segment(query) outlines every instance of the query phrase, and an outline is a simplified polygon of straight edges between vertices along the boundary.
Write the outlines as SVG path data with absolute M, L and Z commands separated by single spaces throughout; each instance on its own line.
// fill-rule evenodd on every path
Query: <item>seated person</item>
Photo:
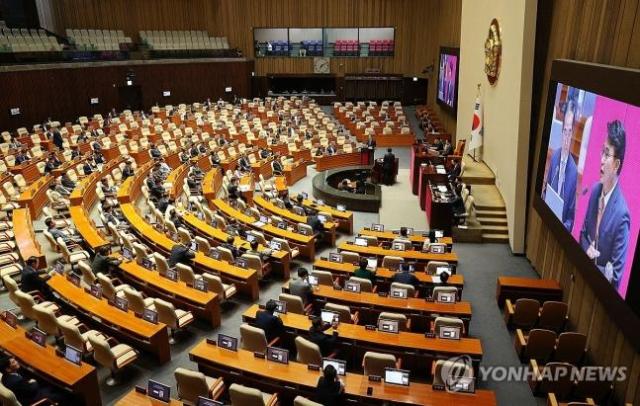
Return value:
M 257 313 L 255 322 L 255 326 L 262 329 L 265 333 L 268 342 L 270 342 L 277 337 L 281 337 L 285 331 L 282 320 L 277 316 L 273 314 L 277 308 L 276 302 L 271 298 L 266 304 L 264 310 Z
M 315 401 L 325 406 L 343 405 L 344 392 L 345 388 L 343 382 L 338 378 L 336 368 L 332 365 L 328 365 L 324 368 L 323 375 L 318 380 L 315 396 Z
M 251 166 L 246 155 L 242 155 L 237 162 L 239 170 L 243 172 L 250 172 L 251 170 Z
M 113 269 L 120 265 L 121 261 L 117 259 L 110 256 L 110 248 L 107 246 L 103 246 L 97 249 L 96 254 L 91 264 L 91 268 L 95 275 L 96 274 L 101 273 L 106 274 L 110 274 Z
M 234 200 L 240 198 L 241 196 L 239 189 L 239 179 L 236 177 L 232 177 L 234 178 L 231 178 L 230 182 L 227 188 L 228 191 L 228 195 L 230 200 Z
M 337 153 L 337 149 L 334 142 L 332 142 L 327 146 L 326 150 L 326 154 L 329 155 L 334 155 Z
M 117 193 L 115 187 L 113 187 L 109 186 L 107 178 L 102 178 L 101 181 L 100 186 L 103 193 L 106 197 L 115 197 Z
M 38 291 L 46 295 L 51 292 L 46 282 L 49 278 L 49 275 L 43 270 L 36 269 L 37 263 L 38 261 L 36 257 L 32 256 L 25 261 L 25 265 L 21 272 L 21 290 L 24 292 Z
M 450 276 L 449 272 L 445 271 L 444 271 L 439 275 L 440 279 L 440 285 L 438 286 L 446 286 L 448 285 L 448 281 L 450 277 Z
M 274 176 L 278 176 L 282 175 L 284 169 L 280 159 L 280 154 L 276 152 L 276 156 L 274 160 L 271 164 Z
M 453 152 L 453 147 L 449 139 L 447 139 L 444 144 L 442 148 L 441 155 L 444 156 L 451 155 Z
M 76 187 L 76 183 L 72 180 L 70 178 L 65 171 L 60 177 L 60 181 L 61 185 L 70 190 L 72 190 Z
M 357 270 L 353 273 L 353 276 L 360 278 L 369 279 L 375 286 L 375 273 L 367 269 L 367 267 L 368 263 L 366 258 L 360 258 L 359 262 L 359 266 Z
M 260 159 L 264 159 L 268 158 L 271 154 L 269 150 L 265 148 L 260 148 L 259 153 L 259 155 Z
M 221 247 L 225 248 L 231 251 L 232 255 L 233 255 L 234 259 L 242 255 L 241 251 L 234 245 L 235 238 L 231 235 L 230 234 L 227 238 L 225 243 L 221 244 Z
M 313 290 L 311 285 L 309 282 L 309 274 L 307 268 L 300 267 L 297 272 L 298 278 L 291 280 L 289 284 L 290 294 L 295 295 L 300 297 L 305 305 L 312 300 Z
M 69 227 L 65 227 L 65 232 L 57 228 L 54 220 L 50 218 L 45 219 L 45 224 L 47 227 L 47 231 L 52 235 L 55 240 L 61 237 L 65 244 L 78 244 L 82 242 L 82 238 L 75 235 L 75 230 Z
M 325 149 L 324 151 L 324 147 L 320 146 L 319 146 L 316 151 L 315 154 L 316 157 L 320 157 L 324 155 Z
M 95 169 L 95 165 L 92 159 L 93 158 L 87 158 L 84 163 L 83 166 L 83 171 L 85 175 L 89 175 L 89 174 L 93 173 L 94 169 Z
M 111 223 L 119 229 L 128 229 L 129 225 L 122 221 L 121 213 L 118 213 L 114 208 L 114 207 L 106 203 L 103 203 L 102 208 L 103 214 L 107 223 Z
M 331 354 L 335 351 L 336 343 L 337 339 L 336 336 L 325 334 L 324 332 L 328 329 L 332 327 L 332 323 L 324 323 L 320 317 L 314 317 L 312 320 L 312 324 L 309 330 L 309 335 L 308 339 L 312 342 L 319 346 L 322 356 L 325 357 Z
M 152 158 L 156 159 L 161 157 L 162 155 L 161 151 L 159 150 L 157 145 L 153 144 L 152 145 L 149 151 L 149 152 Z
M 6 388 L 13 392 L 20 404 L 25 405 L 31 405 L 39 401 L 46 399 L 63 404 L 68 404 L 66 399 L 62 394 L 55 392 L 52 388 L 33 379 L 29 379 L 23 375 L 24 373 L 16 359 L 11 356 L 3 356 L 0 360 L 0 372 L 2 375 L 1 382 Z
M 18 165 L 19 165 L 30 160 L 30 158 L 29 156 L 24 149 L 20 149 L 15 155 L 15 164 Z
M 188 163 L 191 157 L 190 154 L 186 151 L 182 151 L 180 155 L 180 162 L 183 164 Z
M 172 221 L 176 228 L 184 227 L 185 226 L 182 218 L 179 214 L 177 210 L 174 209 L 176 208 L 170 208 L 169 216 L 169 220 Z
M 396 282 L 404 284 L 411 285 L 415 288 L 418 289 L 420 283 L 418 279 L 415 274 L 411 272 L 406 268 L 404 270 L 400 270 L 395 274 L 393 278 L 393 282 Z
M 176 266 L 176 264 L 180 263 L 184 265 L 190 265 L 190 261 L 194 259 L 197 254 L 189 248 L 182 244 L 175 244 L 172 248 L 167 262 L 170 267 Z
M 105 163 L 105 160 L 103 156 L 100 152 L 96 151 L 95 151 L 93 155 L 93 161 L 94 161 L 96 165 L 103 164 Z
M 147 186 L 149 190 L 149 192 L 152 198 L 156 200 L 158 200 L 165 196 L 165 190 L 162 184 L 163 183 L 160 183 L 156 177 L 152 176 L 150 176 L 147 180 Z
M 66 187 L 62 184 L 62 182 L 61 178 L 56 178 L 54 181 L 54 191 L 58 193 L 63 197 L 65 198 L 69 197 L 72 191 L 73 190 Z
M 399 237 L 396 239 L 405 241 L 410 242 L 410 240 L 407 235 L 408 231 L 406 227 L 401 227 L 399 231 Z
M 123 180 L 128 178 L 129 177 L 133 176 L 135 171 L 133 167 L 132 162 L 129 160 L 127 160 L 125 164 L 125 166 L 122 171 L 122 178 Z

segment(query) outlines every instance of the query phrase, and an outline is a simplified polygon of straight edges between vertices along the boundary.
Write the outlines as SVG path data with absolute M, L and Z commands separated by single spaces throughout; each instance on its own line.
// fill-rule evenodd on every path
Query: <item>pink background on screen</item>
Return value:
M 600 180 L 600 160 L 601 151 L 607 136 L 607 123 L 617 119 L 621 121 L 626 132 L 626 149 L 621 173 L 618 180 L 618 184 L 627 203 L 631 218 L 630 238 L 627 255 L 618 293 L 624 298 L 627 290 L 640 224 L 640 108 L 632 106 L 601 96 L 597 96 L 584 170 L 575 212 L 575 221 L 572 234 L 576 240 L 580 242 L 580 234 L 592 187 Z M 581 193 L 584 188 L 590 189 L 585 195 Z

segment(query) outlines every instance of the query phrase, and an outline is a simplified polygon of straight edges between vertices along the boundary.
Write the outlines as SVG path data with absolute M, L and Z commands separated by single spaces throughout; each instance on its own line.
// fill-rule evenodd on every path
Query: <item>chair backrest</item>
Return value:
M 203 373 L 179 367 L 174 372 L 178 391 L 178 395 L 181 400 L 187 401 L 193 404 L 197 404 L 199 396 L 207 397 L 208 393 L 208 387 L 205 376 Z
M 407 324 L 408 320 L 406 315 L 397 313 L 387 312 L 381 312 L 378 317 L 379 321 L 381 319 L 395 320 L 398 321 L 398 326 L 400 331 L 406 331 L 407 329 Z
M 359 264 L 360 257 L 358 253 L 351 252 L 347 251 L 342 251 L 341 253 L 344 264 L 345 263 Z
M 240 326 L 241 340 L 240 344 L 243 349 L 254 352 L 265 352 L 268 344 L 264 330 L 250 325 L 245 323 Z
M 382 267 L 385 268 L 393 270 L 397 270 L 402 262 L 403 264 L 405 260 L 401 257 L 393 256 L 384 256 L 382 262 Z
M 300 296 L 284 293 L 279 294 L 279 301 L 284 301 L 287 305 L 287 311 L 298 314 L 305 314 L 304 304 Z
M 109 345 L 107 341 L 102 337 L 95 335 L 88 335 L 88 339 L 94 351 L 94 358 L 96 362 L 103 366 L 113 370 L 116 368 L 115 362 L 116 358 Z
M 452 317 L 448 317 L 438 316 L 434 321 L 434 333 L 439 337 L 441 327 L 455 327 L 460 328 L 461 334 L 464 329 L 464 324 L 462 320 L 458 318 Z
M 243 258 L 246 262 L 248 267 L 257 271 L 259 279 L 260 277 L 261 279 L 263 274 L 262 272 L 262 268 L 263 264 L 261 259 L 258 255 L 250 254 L 244 254 L 240 257 Z
M 557 335 L 554 331 L 543 329 L 533 329 L 528 333 L 526 351 L 524 355 L 528 359 L 535 359 L 538 363 L 543 364 L 548 360 L 555 347 Z
M 230 262 L 234 262 L 234 257 L 232 252 L 227 248 L 219 246 L 215 248 L 220 254 L 220 259 L 224 261 Z
M 364 375 L 371 375 L 384 376 L 385 368 L 396 368 L 396 358 L 394 355 L 375 352 L 371 351 L 367 351 L 364 355 L 363 362 L 364 371 Z
M 573 378 L 576 374 L 571 372 L 577 368 L 572 365 L 567 363 L 555 362 L 550 362 L 543 366 L 543 371 L 541 371 L 542 379 L 538 387 L 540 392 L 546 394 L 551 392 L 555 394 L 558 399 L 566 399 L 571 392 L 573 385 Z
M 47 334 L 53 336 L 59 336 L 60 332 L 57 319 L 55 315 L 51 309 L 47 307 L 40 305 L 36 304 L 32 309 L 38 328 L 45 332 Z
M 448 360 L 437 360 L 434 367 L 433 385 L 445 385 L 448 381 L 463 377 L 473 377 L 474 375 L 472 367 L 464 362 Z
M 516 327 L 519 327 L 525 329 L 530 329 L 537 323 L 540 306 L 539 300 L 525 298 L 521 298 L 516 301 L 515 305 L 514 314 L 511 320 L 512 324 Z
M 327 271 L 317 270 L 311 270 L 311 275 L 317 278 L 318 282 L 319 285 L 333 286 L 333 277 L 331 273 L 332 272 Z
M 60 331 L 62 334 L 65 345 L 72 346 L 83 351 L 87 351 L 87 341 L 82 335 L 79 330 L 77 326 L 73 324 L 66 321 L 59 321 L 58 323 Z
M 189 246 L 191 245 L 191 237 L 188 230 L 180 226 L 177 230 L 179 238 L 181 243 L 188 247 Z
M 448 262 L 438 261 L 429 261 L 427 264 L 426 269 L 426 273 L 429 275 L 436 275 L 437 273 L 437 268 L 440 267 L 444 266 L 448 266 Z
M 156 252 L 155 252 L 151 255 L 153 255 L 158 272 L 162 275 L 166 275 L 168 270 L 170 269 L 169 265 L 165 257 L 160 254 Z
M 231 401 L 231 406 L 264 406 L 265 404 L 262 392 L 257 389 L 248 387 L 233 383 L 229 388 L 229 393 Z
M 100 284 L 102 292 L 102 295 L 106 298 L 111 301 L 115 301 L 115 296 L 116 298 L 117 293 L 113 284 L 111 280 L 105 275 L 101 273 L 96 274 L 97 279 Z
M 135 251 L 136 261 L 137 264 L 142 264 L 143 259 L 147 258 L 147 254 L 145 250 L 145 248 L 142 244 L 135 242 L 132 245 Z
M 35 306 L 35 301 L 31 295 L 20 290 L 18 290 L 14 293 L 17 300 L 17 305 L 19 306 L 22 313 L 27 319 L 35 320 L 35 313 L 32 308 Z
M 332 311 L 337 312 L 339 316 L 339 321 L 342 323 L 352 324 L 353 322 L 350 308 L 348 306 L 331 303 L 325 303 L 324 309 Z
M 92 284 L 96 281 L 97 277 L 96 276 L 93 272 L 90 266 L 83 260 L 82 260 L 78 262 L 78 266 L 80 269 L 82 277 L 82 282 L 83 282 L 88 285 Z
M 197 235 L 194 239 L 196 242 L 198 251 L 208 255 L 211 249 L 211 247 L 209 243 L 205 238 L 198 236 Z
M 574 365 L 579 364 L 585 354 L 586 350 L 587 337 L 583 334 L 575 332 L 564 332 L 559 335 L 554 356 L 554 361 L 563 362 L 567 362 Z
M 179 281 L 180 280 L 188 284 L 193 285 L 195 281 L 196 277 L 194 272 L 192 268 L 190 266 L 179 263 L 175 265 L 178 272 L 179 277 Z
M 407 291 L 407 295 L 408 297 L 412 297 L 414 296 L 416 291 L 414 286 L 413 285 L 396 282 L 392 282 L 391 286 L 390 287 L 391 289 L 395 288 L 400 289 L 404 289 Z
M 142 315 L 146 307 L 144 301 L 142 294 L 138 291 L 128 287 L 125 287 L 123 290 L 128 303 L 128 308 L 135 313 Z
M 351 276 L 348 281 L 350 282 L 354 282 L 360 284 L 360 288 L 361 292 L 372 292 L 373 288 L 373 286 L 372 282 L 368 279 Z
M 322 406 L 321 404 L 310 400 L 302 396 L 297 396 L 295 397 L 293 405 L 296 406 Z
M 557 332 L 562 330 L 565 324 L 568 310 L 568 306 L 566 303 L 557 301 L 547 301 L 543 303 L 538 322 L 538 327 L 549 329 Z
M 166 324 L 169 328 L 178 329 L 178 318 L 174 307 L 172 303 L 166 301 L 161 299 L 155 299 L 155 305 L 158 315 L 158 320 L 162 323 Z
M 6 387 L 1 383 L 0 384 L 0 403 L 4 406 L 21 406 L 21 404 L 17 399 L 14 393 Z
M 298 336 L 295 340 L 295 342 L 297 353 L 297 361 L 304 364 L 314 364 L 320 366 L 322 363 L 322 355 L 320 349 L 318 345 L 302 337 Z

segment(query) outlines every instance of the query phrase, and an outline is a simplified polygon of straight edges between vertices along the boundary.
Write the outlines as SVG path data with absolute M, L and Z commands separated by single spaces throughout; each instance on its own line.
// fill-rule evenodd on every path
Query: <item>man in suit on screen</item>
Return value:
M 552 156 L 545 184 L 547 188 L 552 188 L 563 200 L 562 213 L 561 221 L 566 229 L 571 232 L 573 226 L 575 213 L 577 178 L 577 166 L 570 152 L 571 141 L 573 137 L 573 131 L 575 127 L 576 109 L 577 105 L 573 99 L 569 99 L 563 106 L 563 110 L 564 116 L 562 128 L 562 142 L 561 147 L 555 151 Z M 545 193 L 549 193 L 546 188 Z
M 630 216 L 627 204 L 618 181 L 624 158 L 626 143 L 626 134 L 621 122 L 616 120 L 607 124 L 608 134 L 601 153 L 600 181 L 593 186 L 591 192 L 583 226 L 580 235 L 580 244 L 587 254 L 595 263 L 600 271 L 614 287 L 618 289 L 625 264 L 630 232 Z

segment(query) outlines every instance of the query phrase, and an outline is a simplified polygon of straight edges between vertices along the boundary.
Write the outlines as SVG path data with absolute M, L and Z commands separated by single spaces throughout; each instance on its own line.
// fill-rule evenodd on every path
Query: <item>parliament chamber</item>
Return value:
M 304 406 L 327 405 L 640 405 L 640 275 L 634 254 L 640 227 L 633 216 L 637 201 L 632 177 L 640 115 L 638 50 L 633 44 L 640 8 L 624 2 L 590 2 L 587 14 L 578 3 L 552 0 L 320 0 L 314 2 L 230 0 L 155 1 L 77 0 L 0 1 L 0 404 L 5 405 L 217 405 Z M 628 210 L 614 231 L 613 210 Z

